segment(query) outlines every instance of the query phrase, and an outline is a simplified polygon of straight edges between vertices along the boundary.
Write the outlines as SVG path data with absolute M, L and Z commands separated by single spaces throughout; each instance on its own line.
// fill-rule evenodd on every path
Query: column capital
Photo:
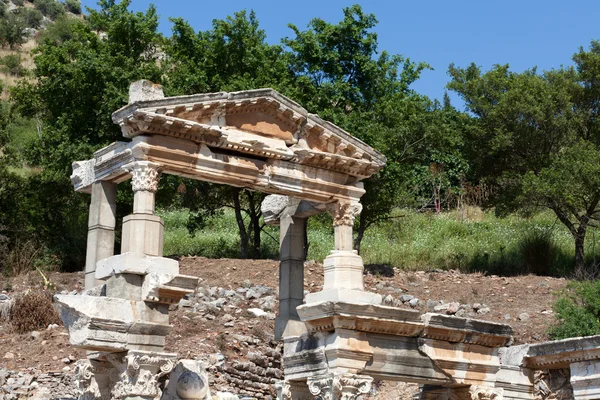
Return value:
M 324 400 L 355 400 L 361 395 L 369 393 L 371 390 L 373 378 L 368 376 L 352 374 L 347 373 L 340 375 L 327 375 L 314 377 L 307 380 L 309 390 L 313 396 L 318 396 Z
M 162 165 L 148 161 L 135 161 L 122 167 L 133 175 L 131 181 L 133 192 L 144 191 L 155 193 L 157 191 Z
M 503 388 L 498 388 L 479 386 L 470 386 L 470 392 L 471 400 L 503 400 Z
M 332 215 L 333 219 L 333 223 L 334 227 L 343 225 L 353 227 L 356 217 L 361 213 L 362 209 L 362 205 L 358 202 L 334 202 L 326 205 L 326 210 Z
M 117 362 L 120 373 L 119 379 L 112 389 L 112 399 L 124 399 L 133 396 L 139 396 L 150 397 L 154 399 L 159 399 L 162 393 L 159 387 L 159 379 L 172 371 L 175 365 L 175 356 L 171 355 L 167 356 L 163 354 L 138 351 L 129 351 L 127 355 Z

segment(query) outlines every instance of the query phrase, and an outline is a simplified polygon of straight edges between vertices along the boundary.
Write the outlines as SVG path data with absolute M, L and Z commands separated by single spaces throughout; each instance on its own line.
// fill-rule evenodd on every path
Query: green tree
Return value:
M 384 51 L 378 53 L 377 34 L 372 30 L 378 22 L 373 14 L 365 14 L 359 5 L 343 9 L 343 19 L 335 24 L 316 18 L 309 23 L 308 29 L 303 31 L 293 25 L 289 25 L 296 37 L 284 39 L 284 43 L 288 48 L 287 58 L 297 81 L 287 93 L 311 112 L 316 113 L 347 130 L 386 155 L 388 162 L 384 170 L 375 176 L 365 181 L 366 193 L 361 200 L 363 210 L 359 219 L 355 247 L 358 251 L 366 229 L 377 222 L 390 217 L 393 209 L 401 205 L 413 204 L 414 196 L 409 184 L 416 167 L 425 161 L 427 145 L 434 143 L 429 139 L 435 131 L 431 129 L 433 104 L 426 98 L 415 93 L 410 87 L 419 77 L 423 69 L 430 68 L 424 63 L 415 63 L 398 55 L 391 55 Z
M 254 12 L 239 11 L 223 20 L 214 20 L 212 30 L 196 32 L 182 19 L 173 19 L 173 35 L 165 47 L 167 58 L 163 66 L 166 72 L 165 89 L 170 95 L 223 91 L 232 91 L 271 87 L 285 93 L 289 82 L 292 77 L 287 68 L 281 46 L 266 44 L 266 34 L 260 27 Z M 195 190 L 199 187 L 206 188 L 206 183 L 185 181 L 188 188 L 185 204 L 192 212 L 189 227 L 192 232 L 201 227 L 209 217 L 215 214 L 225 206 L 234 209 L 240 237 L 240 253 L 242 258 L 261 256 L 261 231 L 265 224 L 261 219 L 260 205 L 265 195 L 261 193 L 225 186 L 209 185 L 210 189 Z
M 68 11 L 72 13 L 77 15 L 81 14 L 82 10 L 80 1 L 78 0 L 66 0 L 65 2 L 65 6 Z
M 597 121 L 599 85 L 596 78 L 600 67 L 600 47 L 594 41 L 589 51 L 580 50 L 574 57 L 576 68 L 566 68 L 539 73 L 534 69 L 520 73 L 510 72 L 508 65 L 498 66 L 483 74 L 474 64 L 466 68 L 450 67 L 451 81 L 448 86 L 463 98 L 470 112 L 476 116 L 476 123 L 467 133 L 471 148 L 466 150 L 473 161 L 473 170 L 477 178 L 486 180 L 497 188 L 492 203 L 500 214 L 519 209 L 529 211 L 541 208 L 550 208 L 573 235 L 575 246 L 575 271 L 578 277 L 585 277 L 584 241 L 589 226 L 598 219 L 600 195 L 597 164 L 599 154 L 600 132 Z
M 45 204 L 32 205 L 31 210 L 36 213 L 35 219 L 39 224 L 35 225 L 42 242 L 62 257 L 64 267 L 68 269 L 81 268 L 85 246 L 81 241 L 85 236 L 85 219 L 88 197 L 74 193 L 69 179 L 72 161 L 90 158 L 95 150 L 123 137 L 119 129 L 111 120 L 111 113 L 126 104 L 128 89 L 131 82 L 144 78 L 160 82 L 160 70 L 157 64 L 157 48 L 163 39 L 157 31 L 158 19 L 154 8 L 150 7 L 145 13 L 128 11 L 129 2 L 100 1 L 99 10 L 89 10 L 89 22 L 82 20 L 54 25 L 60 34 L 47 34 L 36 50 L 34 80 L 21 81 L 12 91 L 12 98 L 19 113 L 39 121 L 39 133 L 24 152 L 25 162 L 30 166 L 39 168 L 40 173 L 28 178 L 28 182 L 42 195 L 52 200 Z M 100 37 L 93 29 L 100 29 L 106 34 Z

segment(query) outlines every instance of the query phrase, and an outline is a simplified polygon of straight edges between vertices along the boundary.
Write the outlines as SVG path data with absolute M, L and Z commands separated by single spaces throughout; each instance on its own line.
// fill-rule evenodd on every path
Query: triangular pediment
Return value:
M 272 89 L 258 89 L 231 93 L 223 92 L 175 97 L 154 98 L 149 100 L 137 99 L 113 114 L 113 121 L 121 126 L 123 135 L 128 138 L 144 135 L 164 135 L 206 144 L 213 149 L 220 149 L 255 157 L 281 159 L 292 162 L 341 172 L 362 178 L 368 177 L 381 169 L 387 161 L 383 155 L 342 129 L 308 112 L 298 104 Z

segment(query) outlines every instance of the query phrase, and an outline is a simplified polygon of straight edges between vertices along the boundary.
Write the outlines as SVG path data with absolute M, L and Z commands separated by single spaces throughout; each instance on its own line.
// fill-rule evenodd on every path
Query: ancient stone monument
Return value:
M 270 89 L 164 98 L 161 87 L 142 80 L 131 85 L 129 104 L 112 115 L 129 142 L 117 142 L 97 151 L 92 159 L 74 163 L 72 180 L 77 191 L 91 193 L 86 266 L 86 287 L 93 295 L 57 297 L 73 345 L 89 350 L 88 359 L 79 362 L 77 372 L 84 399 L 210 399 L 208 384 L 202 365 L 164 352 L 165 336 L 169 333 L 168 307 L 196 288 L 198 278 L 180 275 L 177 261 L 162 257 L 164 224 L 155 213 L 154 201 L 160 174 L 171 174 L 270 193 L 263 204 L 264 221 L 280 226 L 280 259 L 279 311 L 274 335 L 284 342 L 284 380 L 276 384 L 279 399 L 333 399 L 353 400 L 370 392 L 373 380 L 399 380 L 423 384 L 421 399 L 533 399 L 533 370 L 570 367 L 575 399 L 600 399 L 599 337 L 551 344 L 510 347 L 512 330 L 506 325 L 435 314 L 423 314 L 382 304 L 381 296 L 363 290 L 363 260 L 352 248 L 352 228 L 361 208 L 359 201 L 364 192 L 361 182 L 385 166 L 385 157 L 340 128 L 313 115 L 289 99 Z M 305 218 L 323 211 L 333 215 L 335 247 L 324 261 L 324 285 L 322 291 L 303 296 Z M 114 242 L 116 185 L 131 179 L 134 196 L 133 213 L 123 219 L 121 254 L 114 255 Z M 158 383 L 168 376 L 168 382 L 163 392 Z

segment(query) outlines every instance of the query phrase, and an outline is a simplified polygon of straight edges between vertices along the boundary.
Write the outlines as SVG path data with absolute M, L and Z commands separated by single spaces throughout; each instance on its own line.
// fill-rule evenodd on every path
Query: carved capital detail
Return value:
M 362 206 L 359 202 L 353 203 L 342 203 L 338 202 L 336 203 L 331 203 L 326 206 L 327 211 L 332 215 L 333 219 L 333 223 L 334 227 L 344 225 L 349 226 L 353 226 L 356 218 L 362 211 Z
M 119 381 L 113 386 L 112 395 L 112 399 L 122 399 L 133 396 L 141 396 L 150 397 L 156 400 L 160 399 L 162 392 L 159 388 L 159 379 L 172 371 L 175 365 L 173 357 L 165 357 L 158 354 L 138 352 L 134 352 L 130 351 L 123 361 L 123 363 L 120 368 L 121 373 L 119 377 Z
M 350 374 L 346 374 L 339 377 L 339 387 L 341 392 L 340 399 L 343 400 L 354 400 L 360 395 L 369 393 L 371 391 L 373 379 L 372 377 L 357 375 Z
M 503 388 L 496 388 L 480 386 L 471 386 L 470 390 L 471 400 L 503 400 Z
M 307 382 L 310 393 L 314 396 L 318 396 L 324 400 L 331 400 L 335 399 L 346 400 L 355 400 L 361 395 L 371 392 L 373 377 L 351 374 L 344 374 L 335 376 L 332 375 L 309 378 Z
M 102 399 L 102 395 L 98 384 L 94 378 L 94 368 L 89 360 L 79 360 L 75 366 L 75 377 L 78 383 L 79 395 L 78 400 L 93 400 Z
M 147 161 L 135 161 L 124 166 L 123 168 L 132 174 L 132 179 L 131 181 L 133 192 L 143 191 L 156 192 L 158 188 L 158 184 L 160 176 L 160 171 L 161 165 L 159 164 Z
M 314 396 L 319 396 L 323 400 L 333 400 L 334 396 L 337 391 L 334 385 L 337 383 L 332 376 L 317 376 L 317 377 L 308 378 L 307 382 L 310 393 Z
M 289 382 L 285 381 L 279 381 L 275 383 L 275 387 L 277 395 L 277 400 L 290 400 L 292 399 L 292 395 Z

